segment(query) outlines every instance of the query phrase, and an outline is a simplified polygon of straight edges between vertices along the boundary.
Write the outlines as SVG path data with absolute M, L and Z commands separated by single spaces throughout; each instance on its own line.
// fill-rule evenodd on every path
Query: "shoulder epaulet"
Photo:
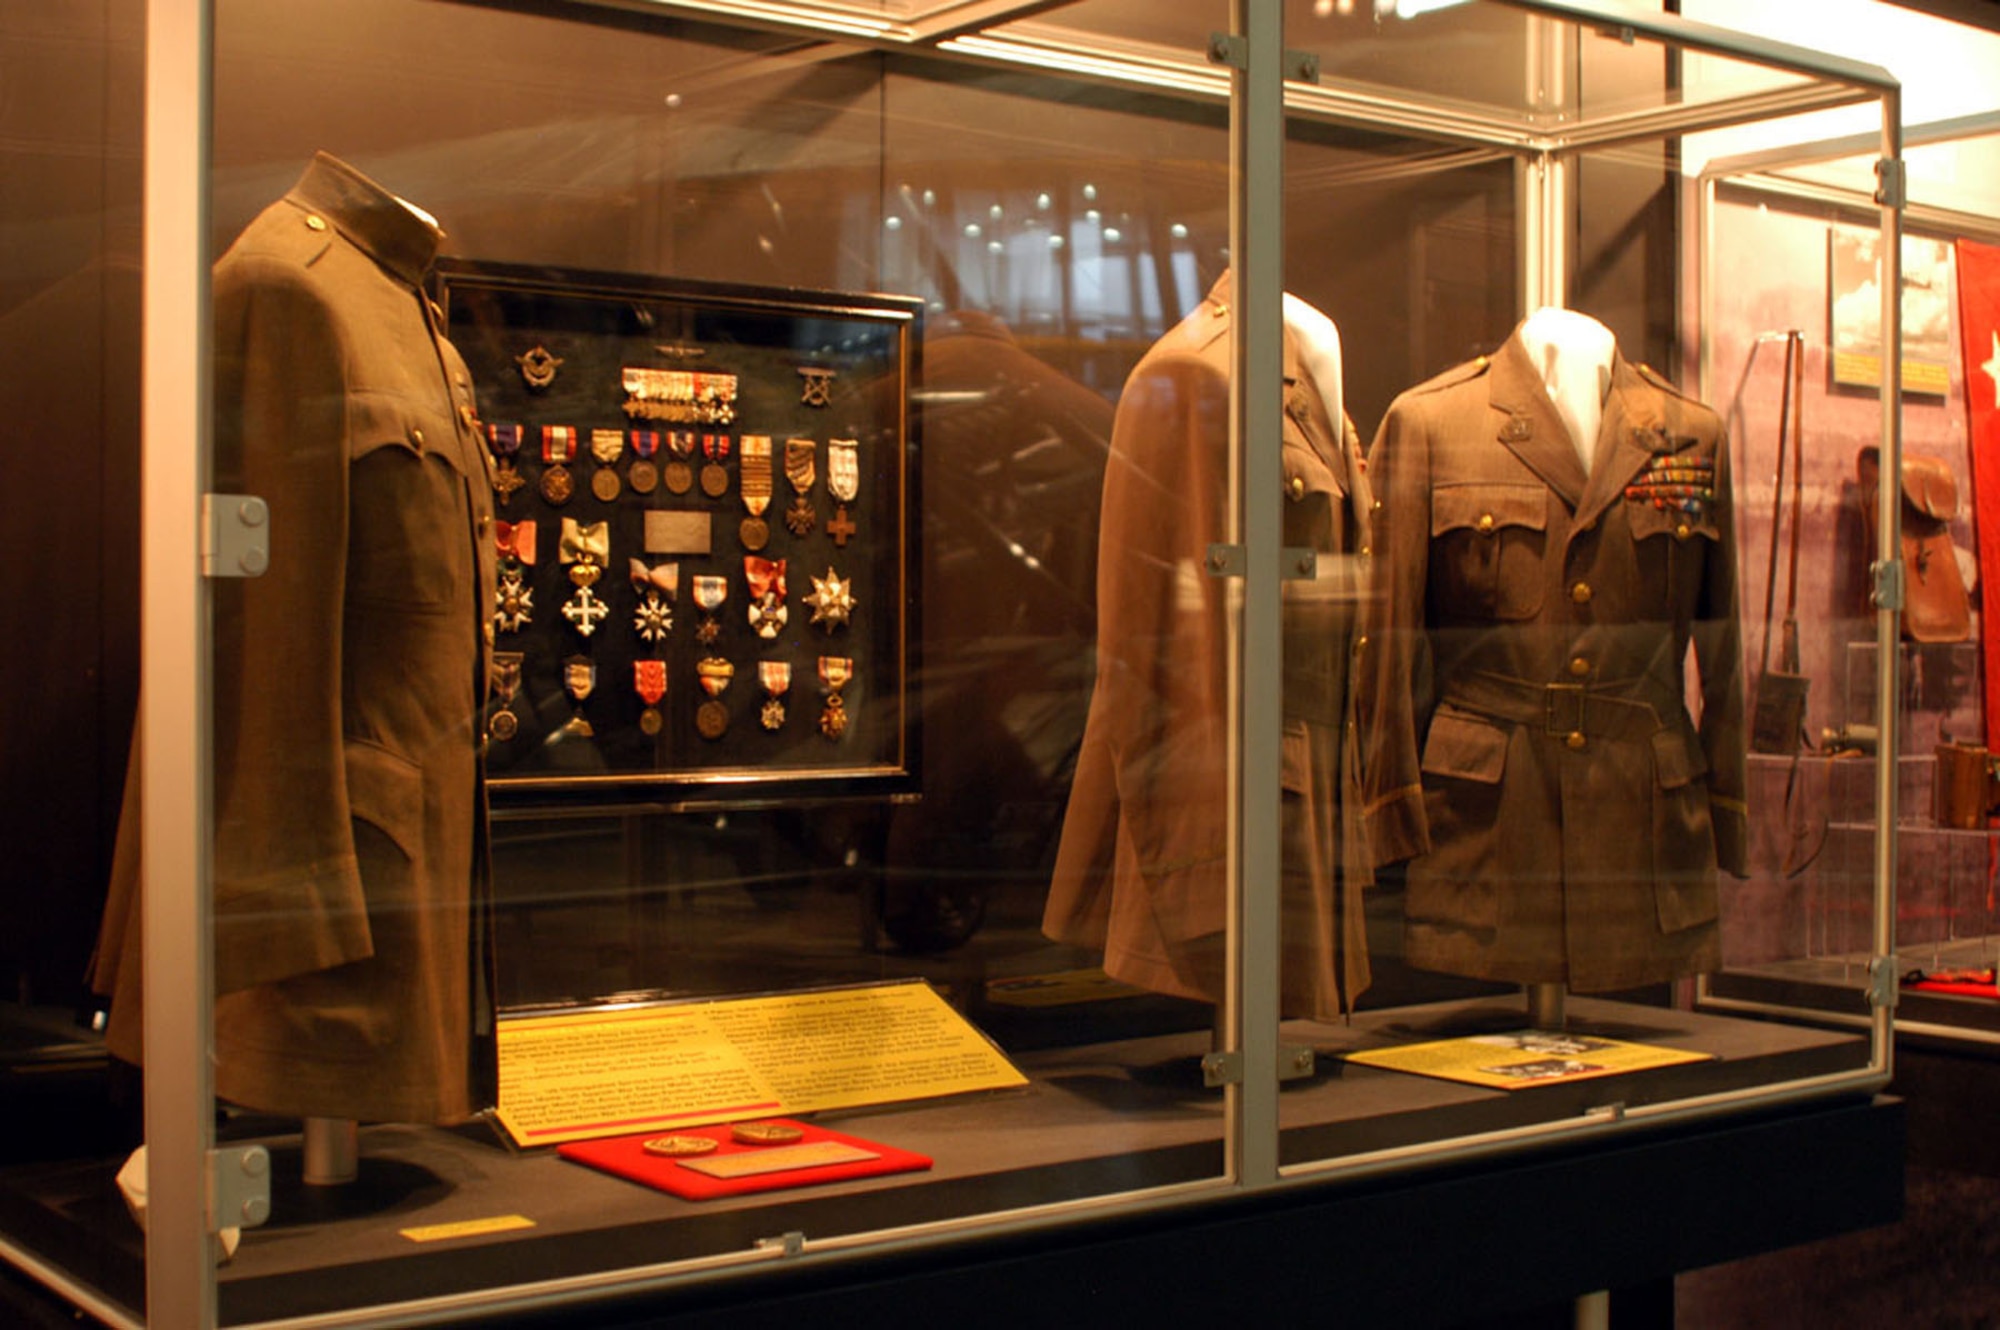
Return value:
M 1480 378 L 1488 372 L 1492 363 L 1489 357 L 1482 355 L 1472 360 L 1461 363 L 1407 390 L 1411 395 L 1435 392 Z
M 1684 392 L 1673 382 L 1648 364 L 1638 363 L 1634 367 L 1637 373 L 1649 384 L 1677 397 L 1699 404 L 1699 400 Z

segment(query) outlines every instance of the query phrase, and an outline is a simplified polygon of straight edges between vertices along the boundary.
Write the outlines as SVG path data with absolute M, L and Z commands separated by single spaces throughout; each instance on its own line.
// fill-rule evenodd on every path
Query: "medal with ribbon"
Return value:
M 693 376 L 695 402 L 699 419 L 705 423 L 716 424 L 731 424 L 736 418 L 735 406 L 738 388 L 737 375 L 717 373 L 697 373 Z
M 728 473 L 724 465 L 731 449 L 731 439 L 729 435 L 708 433 L 701 436 L 701 446 L 704 455 L 708 460 L 700 472 L 700 482 L 703 493 L 710 498 L 718 498 L 726 492 L 728 485 Z
M 547 349 L 545 345 L 538 344 L 529 350 L 515 357 L 525 384 L 530 392 L 539 393 L 545 391 L 553 383 L 558 369 L 565 362 Z
M 694 473 L 691 462 L 697 446 L 697 434 L 692 431 L 668 431 L 665 436 L 670 456 L 663 470 L 662 480 L 668 491 L 676 495 L 685 495 L 694 485 Z
M 540 493 L 551 506 L 560 506 L 568 502 L 574 491 L 574 481 L 565 464 L 572 460 L 576 453 L 578 441 L 576 427 L 559 425 L 543 425 L 541 429 L 541 456 L 544 464 L 540 479 Z
M 853 678 L 854 664 L 852 658 L 823 656 L 818 658 L 818 674 L 827 691 L 826 703 L 819 720 L 819 728 L 822 735 L 831 741 L 838 741 L 847 729 L 847 717 L 842 690 Z
M 696 665 L 697 679 L 709 698 L 697 710 L 696 720 L 698 732 L 707 740 L 719 739 L 726 730 L 728 722 L 728 709 L 720 699 L 733 678 L 734 667 L 727 659 L 711 656 L 698 660 Z
M 803 598 L 805 603 L 814 608 L 810 623 L 822 625 L 829 634 L 850 622 L 854 606 L 851 579 L 843 579 L 829 566 L 825 578 L 812 577 L 813 593 Z
M 785 445 L 784 470 L 795 496 L 784 517 L 787 528 L 794 536 L 805 537 L 816 525 L 816 512 L 808 496 L 816 480 L 816 442 L 811 438 L 788 438 Z
M 593 458 L 601 465 L 592 473 L 591 484 L 593 495 L 602 502 L 612 502 L 620 495 L 622 482 L 615 467 L 616 460 L 622 455 L 625 444 L 625 432 L 621 429 L 592 429 L 590 447 Z
M 802 404 L 814 408 L 825 408 L 830 405 L 831 384 L 837 372 L 829 368 L 803 366 L 798 368 L 802 381 Z
M 769 528 L 762 516 L 769 506 L 774 488 L 772 441 L 769 436 L 745 434 L 740 437 L 740 490 L 743 503 L 749 514 L 739 525 L 739 536 L 744 548 L 754 551 L 764 549 L 769 540 Z
M 660 431 L 634 429 L 630 432 L 629 441 L 634 457 L 628 471 L 627 482 L 635 493 L 644 495 L 652 493 L 659 481 L 658 465 L 652 460 L 659 450 L 662 438 Z
M 1650 503 L 1656 510 L 1673 509 L 1699 517 L 1715 499 L 1714 480 L 1714 463 L 1712 459 L 1657 454 L 1649 459 L 1644 470 L 1624 491 L 1624 497 L 1629 501 Z
M 523 444 L 525 431 L 520 424 L 489 424 L 485 425 L 488 448 L 496 463 L 491 484 L 502 505 L 509 503 L 513 494 L 526 483 L 519 473 L 514 459 Z
M 631 581 L 639 597 L 634 620 L 635 631 L 645 642 L 654 643 L 664 640 L 672 626 L 672 611 L 677 597 L 679 563 L 666 563 L 650 567 L 642 560 L 634 558 L 629 561 Z
M 839 504 L 835 517 L 829 520 L 827 528 L 836 545 L 843 548 L 856 529 L 846 506 L 857 498 L 859 484 L 858 439 L 830 439 L 828 443 L 828 464 L 827 487 L 829 493 Z
M 536 562 L 536 523 L 531 520 L 518 523 L 496 521 L 494 527 L 498 558 L 494 622 L 497 631 L 517 632 L 532 622 L 532 588 L 526 584 L 526 569 Z
M 504 742 L 514 737 L 519 728 L 519 718 L 510 705 L 519 691 L 524 653 L 494 651 L 491 657 L 491 686 L 501 706 L 489 719 L 488 734 L 492 739 Z
M 582 705 L 595 689 L 596 664 L 588 656 L 576 655 L 565 660 L 563 673 L 565 688 L 578 705 L 571 718 L 563 727 L 563 732 L 581 737 L 591 737 L 595 732 L 582 711 Z
M 790 685 L 792 668 L 789 662 L 777 661 L 761 661 L 758 666 L 759 679 L 766 693 L 766 698 L 760 711 L 760 723 L 766 731 L 776 731 L 784 725 L 786 718 L 784 699 Z
M 668 679 L 665 660 L 639 659 L 634 661 L 634 690 L 645 705 L 638 722 L 643 733 L 650 737 L 658 735 L 663 727 L 663 717 L 657 706 L 667 693 Z
M 728 585 L 726 577 L 719 575 L 695 575 L 692 580 L 693 599 L 705 616 L 697 631 L 697 641 L 704 646 L 712 645 L 717 639 L 720 629 L 715 614 L 726 600 Z
M 595 596 L 592 589 L 608 564 L 609 534 L 608 522 L 580 523 L 574 518 L 563 518 L 559 560 L 566 567 L 568 578 L 577 589 L 560 611 L 582 637 L 588 638 L 610 611 L 605 602 Z
M 768 640 L 776 637 L 787 621 L 788 610 L 784 602 L 786 594 L 786 560 L 771 560 L 750 554 L 744 558 L 744 571 L 750 602 L 747 613 L 748 621 L 760 637 Z

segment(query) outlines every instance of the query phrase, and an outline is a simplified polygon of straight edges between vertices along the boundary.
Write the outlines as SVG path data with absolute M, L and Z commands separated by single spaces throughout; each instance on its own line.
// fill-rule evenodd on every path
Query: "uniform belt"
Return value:
M 1463 710 L 1526 725 L 1540 725 L 1545 733 L 1561 737 L 1579 733 L 1591 738 L 1644 740 L 1664 727 L 1660 714 L 1652 703 L 1632 695 L 1632 685 L 1545 683 L 1474 671 L 1451 681 L 1443 691 L 1443 701 Z

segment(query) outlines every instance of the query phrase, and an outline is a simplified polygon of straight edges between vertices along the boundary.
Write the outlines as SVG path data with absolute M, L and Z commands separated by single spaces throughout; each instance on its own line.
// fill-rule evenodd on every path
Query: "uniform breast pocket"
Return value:
M 403 401 L 370 401 L 352 413 L 350 431 L 347 602 L 439 614 L 452 612 L 475 584 L 470 526 L 469 477 L 452 419 Z
M 1469 483 L 1437 486 L 1431 496 L 1432 535 L 1431 582 L 1434 599 L 1446 612 L 1471 617 L 1513 620 L 1533 618 L 1541 609 L 1544 593 L 1544 565 L 1548 496 L 1542 485 Z
M 1692 615 L 1704 582 L 1705 570 L 1722 535 L 1711 510 L 1689 511 L 1672 506 L 1657 507 L 1643 500 L 1628 500 L 1628 516 L 1644 583 L 1652 603 L 1660 608 L 1663 618 Z

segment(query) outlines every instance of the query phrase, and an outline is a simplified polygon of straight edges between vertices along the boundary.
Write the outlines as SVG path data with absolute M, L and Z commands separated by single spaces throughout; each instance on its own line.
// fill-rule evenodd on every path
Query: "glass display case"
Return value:
M 100 443 L 105 474 L 144 479 L 130 506 L 145 671 L 123 800 L 83 910 L 96 937 L 86 1031 L 24 1000 L 35 1065 L 68 1070 L 0 1174 L 0 1251 L 113 1324 L 450 1318 L 1050 1228 L 1816 1096 L 1868 1094 L 1887 1080 L 1897 750 L 1910 699 L 1896 610 L 1807 596 L 1787 618 L 1805 655 L 1761 658 L 1775 370 L 1757 305 L 1685 301 L 1683 134 L 1853 105 L 1878 117 L 1885 179 L 1900 172 L 1896 81 L 1878 68 L 1612 4 L 1077 0 L 1073 3 L 153 3 L 148 10 L 144 56 L 144 342 L 105 387 L 144 423 Z M 1812 930 L 1766 928 L 1777 774 L 1832 770 L 1790 744 L 1840 695 L 1881 738 L 1837 768 L 1855 820 Z M 1740 971 L 1827 960 L 1835 926 L 1856 1028 L 1760 1019 L 1697 1000 Z M 1796 431 L 1815 476 L 1865 445 L 1900 463 L 1898 365 L 1850 392 L 1840 447 Z M 1900 198 L 1858 220 L 1881 289 L 1898 289 Z M 1821 680 L 1804 712 L 1771 714 L 1773 674 Z M 1884 500 L 1875 540 L 1895 550 L 1900 511 Z
M 1926 496 L 1903 510 L 1911 602 L 1895 641 L 1904 725 L 1895 754 L 1898 789 L 1896 1028 L 1963 1043 L 1995 1042 L 1987 733 L 1991 694 L 1985 680 L 1982 527 L 1977 520 L 1979 438 L 1991 427 L 1984 338 L 1994 318 L 1985 264 L 2000 230 L 1985 170 L 1996 145 L 1992 116 L 1969 116 L 1905 129 L 1905 170 L 1909 180 L 1903 243 L 1904 495 Z M 1880 471 L 1859 416 L 1882 342 L 1853 316 L 1856 262 L 1874 240 L 1867 224 L 1876 179 L 1863 143 L 1837 138 L 1714 157 L 1701 175 L 1703 317 L 1747 327 L 1730 312 L 1755 309 L 1775 327 L 1708 346 L 1704 377 L 1737 405 L 1764 456 L 1751 465 L 1771 469 L 1768 371 L 1781 324 L 1799 328 L 1810 352 L 1799 426 L 1808 449 L 1803 504 L 1787 510 L 1786 549 L 1794 511 L 1809 573 L 1791 593 L 1780 579 L 1776 598 L 1856 606 L 1868 570 L 1856 555 L 1869 530 L 1863 506 Z M 1782 816 L 1735 921 L 1724 924 L 1737 962 L 1703 983 L 1702 1006 L 1717 1010 L 1788 1010 L 1851 1023 L 1865 1015 L 1854 997 L 1869 975 L 1863 918 L 1873 836 L 1872 773 L 1848 765 L 1875 745 L 1877 643 L 1871 634 L 1844 630 L 1813 644 L 1809 672 L 1829 685 L 1809 709 L 1809 741 L 1797 754 L 1752 756 L 1754 785 Z

